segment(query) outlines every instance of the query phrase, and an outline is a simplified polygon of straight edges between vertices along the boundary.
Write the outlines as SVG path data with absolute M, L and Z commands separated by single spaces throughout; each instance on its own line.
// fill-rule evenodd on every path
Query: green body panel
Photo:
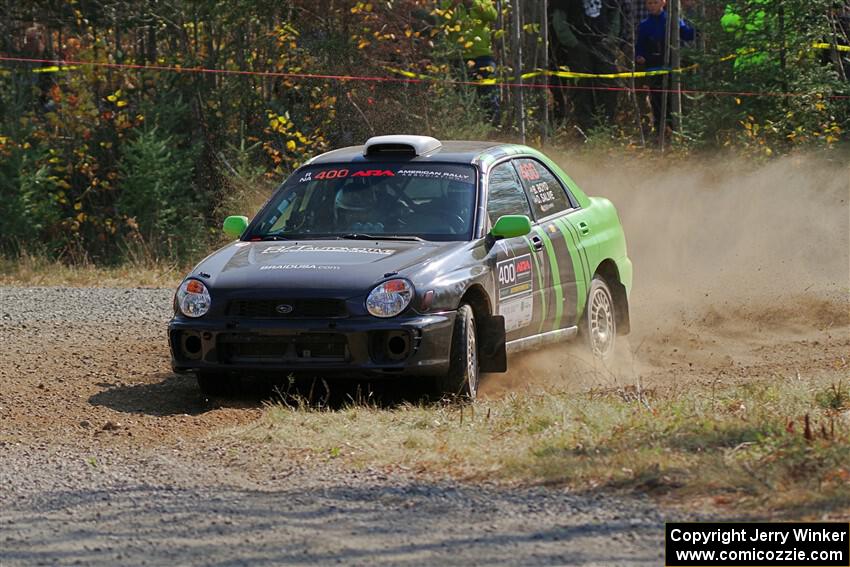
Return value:
M 578 315 L 583 312 L 587 297 L 588 285 L 589 278 L 586 273 L 587 269 L 583 258 L 577 244 L 576 240 L 566 219 L 561 218 L 556 221 L 556 225 L 562 233 L 569 249 L 574 271 L 576 275 L 576 311 Z
M 591 266 L 599 266 L 605 259 L 612 259 L 617 267 L 621 282 L 629 293 L 632 286 L 632 264 L 627 255 L 626 241 L 620 220 L 614 205 L 607 199 L 599 197 L 590 197 L 591 205 L 587 209 L 595 232 L 594 245 L 588 252 L 588 258 Z
M 545 286 L 543 274 L 540 263 L 533 245 L 530 239 L 526 236 L 525 240 L 534 263 L 537 285 L 539 290 L 543 290 Z M 542 333 L 546 322 L 545 315 L 547 312 L 547 306 L 546 293 L 541 293 L 541 310 L 544 315 L 540 317 L 537 333 Z
M 561 281 L 557 255 L 552 244 L 551 240 L 545 230 L 538 226 L 534 228 L 542 240 L 547 257 L 549 261 L 554 297 L 554 302 L 555 310 L 553 324 L 550 330 L 556 330 L 561 328 L 561 320 L 563 316 L 563 304 L 564 300 L 563 285 Z

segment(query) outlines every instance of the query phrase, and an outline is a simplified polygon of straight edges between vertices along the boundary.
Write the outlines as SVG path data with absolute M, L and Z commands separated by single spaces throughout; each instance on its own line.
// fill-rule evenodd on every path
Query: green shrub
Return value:
M 194 167 L 197 152 L 195 148 L 181 149 L 176 145 L 172 136 L 163 135 L 157 127 L 141 129 L 136 138 L 125 144 L 118 166 L 120 176 L 119 195 L 116 201 L 117 214 L 125 221 L 131 243 L 140 247 L 155 259 L 161 256 L 182 258 L 203 249 L 206 243 L 201 206 L 193 185 Z
M 727 3 L 722 17 L 708 17 L 698 24 L 702 34 L 710 39 L 704 52 L 686 50 L 686 54 L 701 65 L 696 72 L 685 77 L 685 87 L 701 91 L 736 93 L 722 96 L 706 95 L 692 98 L 684 104 L 685 128 L 694 138 L 709 147 L 740 146 L 768 156 L 802 146 L 830 147 L 841 141 L 850 125 L 847 101 L 830 97 L 849 94 L 850 87 L 838 77 L 838 69 L 823 52 L 813 48 L 813 43 L 824 41 L 833 34 L 827 14 L 832 4 L 831 0 L 735 0 Z

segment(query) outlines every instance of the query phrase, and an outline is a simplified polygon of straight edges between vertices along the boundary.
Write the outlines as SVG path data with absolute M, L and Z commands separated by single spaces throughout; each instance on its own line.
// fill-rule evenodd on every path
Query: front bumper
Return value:
M 455 311 L 408 317 L 398 317 L 384 320 L 371 317 L 324 320 L 194 319 L 177 316 L 170 322 L 168 331 L 172 358 L 172 368 L 176 373 L 206 370 L 275 373 L 283 372 L 308 374 L 317 372 L 349 376 L 442 375 L 448 371 Z

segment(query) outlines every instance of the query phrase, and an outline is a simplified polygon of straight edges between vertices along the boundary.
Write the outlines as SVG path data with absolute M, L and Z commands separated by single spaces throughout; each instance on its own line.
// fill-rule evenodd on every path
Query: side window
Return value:
M 514 169 L 510 162 L 506 162 L 492 169 L 489 178 L 489 192 L 487 210 L 491 225 L 495 223 L 499 217 L 506 215 L 524 215 L 532 217 L 528 201 L 522 189 Z
M 515 162 L 521 179 L 537 219 L 559 213 L 572 208 L 564 188 L 552 172 L 540 162 L 532 159 L 517 159 Z

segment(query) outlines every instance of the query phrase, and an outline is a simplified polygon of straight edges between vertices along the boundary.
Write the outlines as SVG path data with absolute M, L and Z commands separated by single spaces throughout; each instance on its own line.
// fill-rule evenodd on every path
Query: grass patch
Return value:
M 186 267 L 164 262 L 148 261 L 128 262 L 115 266 L 99 266 L 89 262 L 68 264 L 38 256 L 28 254 L 12 259 L 0 256 L 0 286 L 57 286 L 80 287 L 107 287 L 176 288 L 188 270 Z
M 581 393 L 515 393 L 502 399 L 465 406 L 449 404 L 407 405 L 386 409 L 360 403 L 333 410 L 315 408 L 305 404 L 269 406 L 262 422 L 240 432 L 251 441 L 273 444 L 300 456 L 339 460 L 354 468 L 377 467 L 471 480 L 487 478 L 507 482 L 554 484 L 581 490 L 605 488 L 646 492 L 681 502 L 709 500 L 739 512 L 776 513 L 789 517 L 850 508 L 850 415 L 844 405 L 843 386 L 824 380 L 776 379 L 743 384 L 712 384 L 638 394 L 621 388 Z

